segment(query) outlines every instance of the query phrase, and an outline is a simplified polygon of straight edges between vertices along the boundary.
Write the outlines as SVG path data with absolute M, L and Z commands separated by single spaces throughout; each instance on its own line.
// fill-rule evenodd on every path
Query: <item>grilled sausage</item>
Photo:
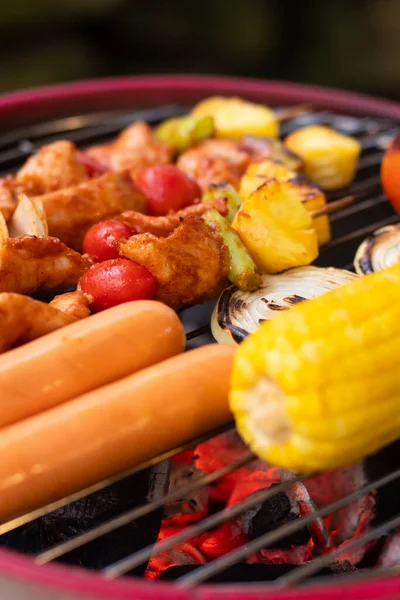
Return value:
M 147 369 L 2 430 L 0 438 L 0 520 L 49 503 L 172 449 L 230 420 L 228 398 L 229 380 L 234 350 L 231 346 L 211 345 L 169 359 Z
M 164 305 L 153 301 L 139 301 L 120 305 L 51 333 L 22 347 L 14 349 L 0 356 L 0 428 L 38 413 L 77 396 L 119 379 L 183 351 L 185 344 L 185 338 L 183 328 L 175 312 Z

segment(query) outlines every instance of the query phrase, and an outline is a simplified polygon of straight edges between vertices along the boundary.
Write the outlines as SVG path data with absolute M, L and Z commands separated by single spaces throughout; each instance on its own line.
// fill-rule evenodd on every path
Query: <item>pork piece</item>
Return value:
M 195 179 L 204 191 L 211 183 L 217 183 L 228 182 L 238 188 L 241 178 L 250 162 L 250 155 L 239 148 L 239 142 L 227 139 L 210 139 L 188 150 L 181 155 L 177 162 L 177 166 L 183 171 Z
M 9 349 L 33 340 L 76 321 L 75 317 L 64 313 L 60 310 L 44 303 L 26 296 L 14 293 L 0 293 L 0 353 L 4 352 Z
M 35 196 L 49 193 L 60 189 L 77 185 L 87 180 L 88 176 L 86 169 L 78 160 L 77 150 L 73 143 L 65 140 L 52 143 L 41 148 L 38 153 L 28 159 L 24 165 L 17 173 L 15 179 L 15 184 L 28 195 Z
M 96 146 L 89 148 L 86 152 L 87 154 L 115 172 L 128 172 L 133 179 L 144 170 L 150 166 L 158 164 L 164 164 L 172 162 L 174 155 L 173 148 L 168 144 L 156 140 L 150 126 L 143 122 L 137 122 L 126 129 L 119 135 L 115 141 L 110 144 Z
M 157 299 L 175 309 L 187 305 L 195 304 L 213 296 L 219 285 L 226 277 L 230 269 L 228 251 L 220 236 L 209 228 L 199 216 L 190 216 L 183 219 L 182 223 L 167 237 L 159 238 L 149 233 L 140 234 L 119 242 L 119 248 L 120 254 L 146 267 L 156 278 L 158 282 Z
M 83 293 L 82 291 L 76 290 L 76 291 L 63 294 L 57 296 L 48 304 L 52 307 L 77 320 L 85 318 L 91 314 L 90 305 L 93 299 L 88 295 Z
M 70 247 L 80 250 L 86 232 L 92 225 L 128 210 L 133 210 L 141 212 L 145 211 L 146 203 L 144 196 L 133 184 L 128 177 L 109 172 L 101 176 L 91 179 L 73 187 L 63 189 L 40 196 L 46 214 L 50 235 L 57 237 Z
M 10 175 L 0 179 L 0 212 L 3 216 L 6 222 L 10 220 L 13 214 L 17 204 L 15 199 L 15 195 L 14 191 L 16 185 L 13 177 Z
M 172 212 L 165 216 L 152 216 L 146 215 L 133 211 L 127 211 L 121 214 L 117 219 L 132 229 L 136 233 L 150 233 L 158 237 L 166 237 L 181 224 L 183 218 L 192 215 L 202 216 L 209 208 L 215 208 L 221 215 L 226 216 L 228 211 L 226 199 L 221 198 L 209 203 L 200 203 L 186 207 L 180 211 Z
M 15 238 L 3 239 L 0 246 L 0 292 L 12 292 L 24 294 L 28 294 L 40 289 L 47 290 L 73 286 L 77 284 L 83 274 L 91 265 L 90 259 L 69 248 L 58 239 L 47 236 L 34 236 L 25 235 Z

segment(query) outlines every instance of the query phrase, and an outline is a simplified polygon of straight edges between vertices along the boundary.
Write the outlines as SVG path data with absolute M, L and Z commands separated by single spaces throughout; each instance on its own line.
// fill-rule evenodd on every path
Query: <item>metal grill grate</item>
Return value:
M 328 195 L 328 201 L 350 194 L 357 194 L 356 203 L 330 216 L 333 241 L 323 248 L 316 264 L 352 269 L 352 262 L 356 249 L 363 238 L 379 227 L 395 222 L 397 217 L 381 191 L 379 177 L 379 167 L 384 150 L 397 125 L 393 120 L 333 114 L 327 111 L 314 112 L 305 110 L 302 114 L 286 120 L 281 124 L 282 135 L 308 124 L 328 124 L 343 132 L 359 138 L 363 148 L 356 179 L 349 188 Z M 45 123 L 5 134 L 0 137 L 0 170 L 5 172 L 15 169 L 37 148 L 56 139 L 68 139 L 83 146 L 107 140 L 133 121 L 142 119 L 154 124 L 167 117 L 185 113 L 184 106 L 166 106 L 161 108 L 133 113 L 84 115 Z M 177 583 L 187 588 L 204 581 L 246 558 L 251 553 L 268 546 L 362 497 L 366 494 L 400 478 L 400 468 L 366 484 L 350 494 L 308 515 L 279 527 L 180 578 Z M 255 460 L 255 456 L 248 451 L 235 462 L 167 494 L 163 498 L 131 510 L 88 531 L 43 552 L 33 560 L 42 565 L 58 558 L 129 523 L 212 483 Z M 280 484 L 253 494 L 239 503 L 211 515 L 153 546 L 149 546 L 106 567 L 102 573 L 108 578 L 115 578 L 146 562 L 155 551 L 171 549 L 174 544 L 186 541 L 221 524 L 285 490 L 305 478 L 294 477 Z M 0 534 L 11 531 L 73 501 L 105 488 L 131 474 L 145 468 L 231 428 L 231 425 L 184 445 L 118 476 L 43 508 L 0 525 Z M 187 332 L 188 349 L 212 342 L 209 323 L 213 302 L 183 310 L 180 315 Z M 339 555 L 335 549 L 302 565 L 275 581 L 273 586 L 288 586 L 302 583 L 306 578 L 333 563 Z M 400 525 L 400 514 L 353 540 L 346 546 L 347 550 L 361 547 Z

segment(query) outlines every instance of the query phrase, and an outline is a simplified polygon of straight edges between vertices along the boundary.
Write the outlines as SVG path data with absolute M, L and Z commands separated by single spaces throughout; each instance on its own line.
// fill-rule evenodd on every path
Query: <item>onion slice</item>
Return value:
M 316 297 L 330 290 L 350 282 L 358 276 L 348 271 L 334 268 L 322 268 L 310 266 L 291 269 L 279 274 L 273 275 L 265 274 L 261 276 L 262 282 L 260 289 L 254 292 L 242 292 L 234 286 L 230 286 L 222 292 L 214 310 L 211 321 L 212 334 L 218 343 L 236 345 L 256 330 L 263 321 L 274 318 L 280 311 L 285 310 L 302 301 Z
M 26 194 L 21 194 L 18 199 L 18 203 L 13 215 L 8 224 L 9 237 L 17 237 L 23 235 L 28 235 L 43 236 L 48 235 L 48 226 L 46 217 L 42 202 L 39 198 L 29 198 Z
M 400 223 L 386 226 L 376 231 L 362 242 L 357 251 L 354 261 L 354 266 L 357 273 L 361 275 L 369 274 L 378 271 L 380 271 L 400 263 Z

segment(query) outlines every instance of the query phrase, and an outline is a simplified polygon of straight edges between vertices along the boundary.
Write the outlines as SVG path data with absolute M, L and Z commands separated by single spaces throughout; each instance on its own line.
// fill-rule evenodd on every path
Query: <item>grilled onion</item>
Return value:
M 212 314 L 211 327 L 214 338 L 220 343 L 235 345 L 245 339 L 248 335 L 256 330 L 261 322 L 273 318 L 280 310 L 285 310 L 306 299 L 311 299 L 328 291 L 351 281 L 358 276 L 346 270 L 332 268 L 321 268 L 309 266 L 295 268 L 276 275 L 262 275 L 262 285 L 256 292 L 242 292 L 232 285 L 223 291 Z
M 400 223 L 396 224 L 390 225 L 377 230 L 370 236 L 364 240 L 358 249 L 354 261 L 354 266 L 357 273 L 363 275 L 382 270 L 394 265 L 400 263 Z

